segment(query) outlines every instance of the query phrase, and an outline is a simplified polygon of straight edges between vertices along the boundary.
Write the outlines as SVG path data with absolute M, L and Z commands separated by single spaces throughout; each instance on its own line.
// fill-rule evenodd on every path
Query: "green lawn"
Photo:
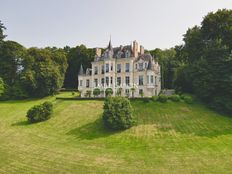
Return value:
M 42 100 L 33 100 L 0 102 L 0 173 L 47 173 L 51 174 L 64 173 L 141 173 L 149 174 L 147 173 L 163 173 L 186 173 L 209 173 L 222 174 L 231 173 L 232 169 L 232 119 L 218 114 L 210 110 L 199 104 L 194 104 L 190 105 L 183 103 L 177 103 L 169 102 L 164 104 L 158 103 L 145 103 L 141 101 L 136 101 L 132 102 L 136 114 L 138 118 L 138 125 L 128 130 L 121 132 L 110 132 L 105 130 L 101 121 L 102 107 L 103 101 L 71 101 L 55 100 L 55 97 L 50 97 Z M 25 116 L 28 109 L 32 106 L 47 100 L 53 101 L 55 105 L 54 113 L 52 118 L 45 122 L 29 125 Z

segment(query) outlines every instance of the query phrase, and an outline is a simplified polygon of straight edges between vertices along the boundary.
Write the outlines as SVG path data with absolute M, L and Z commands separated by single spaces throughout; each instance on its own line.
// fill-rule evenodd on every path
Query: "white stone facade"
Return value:
M 78 76 L 78 90 L 81 91 L 81 96 L 84 97 L 89 91 L 93 97 L 93 92 L 95 88 L 100 88 L 101 94 L 97 97 L 105 97 L 105 92 L 104 92 L 107 88 L 111 88 L 113 91 L 113 95 L 119 95 L 131 97 L 149 97 L 160 94 L 161 88 L 161 80 L 160 67 L 157 61 L 148 53 L 144 53 L 144 49 L 141 45 L 140 48 L 135 40 L 132 45 L 122 46 L 116 48 L 112 48 L 111 40 L 105 52 L 101 55 L 101 51 L 98 47 L 96 50 L 96 55 L 91 68 L 87 68 L 85 72 L 84 71 L 82 65 Z

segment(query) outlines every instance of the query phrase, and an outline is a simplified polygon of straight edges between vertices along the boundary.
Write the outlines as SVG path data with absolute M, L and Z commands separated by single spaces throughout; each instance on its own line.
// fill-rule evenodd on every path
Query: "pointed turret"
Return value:
M 151 70 L 152 68 L 152 59 L 150 58 L 148 62 L 147 70 Z
M 112 50 L 113 49 L 111 41 L 111 37 L 109 43 L 109 44 L 107 48 L 109 49 L 107 50 Z
M 79 75 L 83 75 L 84 73 L 83 67 L 82 64 L 81 64 L 79 72 Z

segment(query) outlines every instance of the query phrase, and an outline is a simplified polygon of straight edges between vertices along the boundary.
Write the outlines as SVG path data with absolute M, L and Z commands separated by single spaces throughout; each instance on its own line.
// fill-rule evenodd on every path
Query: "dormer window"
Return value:
M 125 57 L 128 58 L 130 57 L 130 52 L 127 50 L 125 54 Z
M 121 58 L 122 52 L 120 50 L 117 54 L 117 58 Z
M 139 70 L 143 70 L 143 63 L 139 63 Z
M 145 62 L 145 68 L 147 68 L 147 62 Z

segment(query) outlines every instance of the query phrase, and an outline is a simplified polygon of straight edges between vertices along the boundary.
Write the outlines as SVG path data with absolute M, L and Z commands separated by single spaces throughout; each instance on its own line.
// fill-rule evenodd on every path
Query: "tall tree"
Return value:
M 179 67 L 180 63 L 180 61 L 176 59 L 176 52 L 174 48 L 170 48 L 172 49 L 167 49 L 163 50 L 159 49 L 151 50 L 150 52 L 158 61 L 161 66 L 161 72 L 162 88 L 166 88 L 170 89 L 174 87 L 174 81 L 176 77 L 177 68 Z
M 5 85 L 3 80 L 2 79 L 1 77 L 0 79 L 0 98 L 2 96 L 5 90 Z
M 6 36 L 5 34 L 4 36 L 3 30 L 7 29 L 6 28 L 1 21 L 0 19 L 0 44 Z
M 94 59 L 94 55 L 95 55 L 94 49 L 87 48 L 83 45 L 81 45 L 74 48 L 66 48 L 66 50 L 68 53 L 67 57 L 68 59 L 68 68 L 65 77 L 64 86 L 67 88 L 77 88 L 78 84 L 78 75 L 79 69 L 81 65 L 82 64 L 84 68 L 85 69 L 89 67 L 91 67 L 91 61 L 95 60 Z
M 39 97 L 55 94 L 58 90 L 62 87 L 67 66 L 67 61 L 66 56 L 64 51 L 58 49 L 51 49 L 47 48 L 45 49 L 31 48 L 27 51 L 28 55 L 24 62 L 24 69 L 22 79 L 22 81 L 24 85 L 30 96 Z
M 19 75 L 22 69 L 22 61 L 25 54 L 26 49 L 23 46 L 16 42 L 12 41 L 5 41 L 7 42 L 3 42 L 0 48 L 0 75 L 3 79 L 6 84 L 11 86 L 15 82 Z

